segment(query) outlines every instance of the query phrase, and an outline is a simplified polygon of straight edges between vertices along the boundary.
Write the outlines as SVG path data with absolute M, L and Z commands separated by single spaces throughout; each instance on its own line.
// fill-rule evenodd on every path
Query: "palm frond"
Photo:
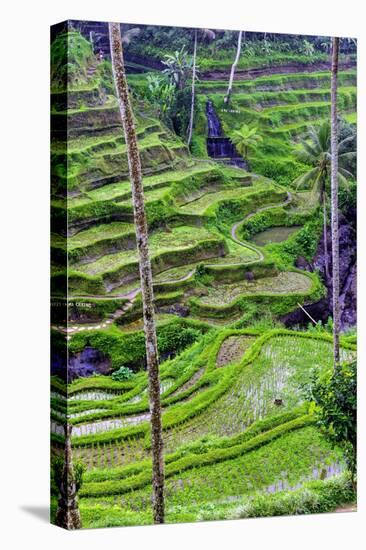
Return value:
M 301 149 L 297 149 L 295 150 L 295 154 L 298 159 L 299 160 L 307 164 L 309 164 L 314 165 L 318 159 L 319 154 L 313 144 L 308 142 L 305 140 L 301 140 Z
M 347 145 L 351 142 L 355 140 L 356 140 L 356 135 L 352 134 L 353 135 L 348 136 L 338 143 L 338 153 L 341 153 L 343 150 L 345 145 Z
M 338 170 L 340 174 L 349 179 L 354 179 L 355 176 L 351 172 L 346 169 L 340 166 Z
M 347 178 L 339 171 L 338 174 L 338 180 L 339 184 L 343 184 L 346 189 L 349 190 L 349 182 Z
M 352 160 L 357 157 L 357 153 L 355 151 L 351 151 L 349 152 L 345 152 L 338 155 L 339 160 L 340 159 L 347 160 Z
M 296 188 L 296 189 L 300 189 L 301 187 L 305 187 L 308 183 L 312 182 L 317 179 L 319 170 L 318 167 L 316 167 L 296 178 L 293 183 Z
M 314 147 L 316 151 L 321 151 L 322 149 L 321 145 L 318 131 L 314 126 L 310 126 L 308 132 L 308 136 L 310 140 L 313 144 L 313 148 Z
M 324 121 L 322 125 L 320 126 L 317 134 L 319 139 L 320 148 L 323 152 L 329 150 L 330 146 L 330 124 L 328 120 Z

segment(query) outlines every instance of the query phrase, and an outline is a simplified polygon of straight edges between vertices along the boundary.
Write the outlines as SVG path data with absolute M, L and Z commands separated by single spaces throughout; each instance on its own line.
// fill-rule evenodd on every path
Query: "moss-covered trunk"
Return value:
M 149 392 L 151 417 L 152 455 L 153 470 L 152 474 L 153 488 L 153 514 L 155 523 L 164 523 L 164 467 L 161 411 L 159 369 L 153 297 L 152 275 L 148 244 L 148 231 L 144 203 L 141 165 L 134 122 L 132 107 L 130 101 L 124 65 L 120 27 L 118 23 L 109 23 L 109 30 L 112 64 L 114 80 L 120 109 L 126 144 L 132 190 L 132 195 L 137 246 L 139 255 L 139 262 L 143 310 L 144 325 L 149 384 Z
M 66 423 L 64 426 L 65 434 L 65 441 L 64 460 L 59 489 L 60 493 L 58 501 L 58 507 L 56 513 L 55 523 L 56 525 L 68 530 L 80 529 L 82 527 L 80 513 L 78 505 L 77 487 L 72 457 L 71 436 L 72 426 Z
M 340 360 L 339 341 L 340 325 L 339 282 L 339 244 L 338 211 L 338 132 L 337 109 L 337 86 L 338 68 L 339 38 L 333 37 L 332 42 L 331 84 L 331 223 L 332 245 L 333 308 L 334 361 L 335 370 L 339 365 Z

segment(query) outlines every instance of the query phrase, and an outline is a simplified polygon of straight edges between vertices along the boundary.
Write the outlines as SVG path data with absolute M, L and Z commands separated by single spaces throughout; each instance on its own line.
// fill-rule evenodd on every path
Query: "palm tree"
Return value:
M 328 39 L 326 38 L 320 43 L 320 47 L 328 54 L 331 48 L 331 41 Z
M 323 234 L 325 265 L 325 274 L 327 281 L 329 278 L 329 261 L 327 237 L 327 215 L 326 204 L 327 198 L 326 185 L 330 172 L 330 163 L 331 159 L 330 150 L 330 125 L 327 120 L 318 128 L 310 127 L 307 138 L 301 141 L 301 147 L 297 152 L 298 159 L 313 167 L 295 180 L 294 184 L 298 188 L 313 184 L 313 189 L 319 193 L 323 208 Z M 338 145 L 338 151 L 340 160 L 348 160 L 354 153 L 352 152 L 344 152 L 344 147 L 353 139 L 353 135 L 342 140 Z M 352 178 L 353 176 L 349 171 L 342 167 L 338 167 L 338 178 L 346 184 L 347 178 Z
M 185 87 L 186 81 L 189 75 L 193 60 L 188 58 L 188 54 L 184 46 L 182 46 L 181 50 L 177 50 L 172 54 L 166 54 L 162 62 L 167 68 L 163 70 L 163 73 L 167 75 L 171 82 L 175 84 L 180 91 Z
M 239 61 L 241 50 L 242 41 L 242 37 L 243 31 L 239 31 L 238 39 L 236 56 L 231 68 L 231 71 L 229 81 L 228 89 L 225 97 L 224 98 L 224 103 L 229 103 L 231 94 L 232 93 L 233 81 L 236 67 Z
M 255 147 L 258 143 L 262 141 L 262 137 L 257 132 L 257 128 L 255 127 L 250 128 L 248 125 L 244 124 L 240 129 L 233 131 L 230 137 L 231 142 L 235 145 L 237 150 L 244 158 L 248 162 L 248 156 L 249 150 Z
M 189 126 L 187 144 L 189 148 L 191 140 L 192 139 L 193 125 L 194 114 L 195 94 L 196 69 L 197 40 L 198 32 L 196 28 L 194 31 L 194 46 L 193 57 L 192 80 L 191 103 L 191 108 Z
M 192 79 L 191 104 L 190 119 L 189 123 L 187 144 L 189 148 L 191 142 L 193 129 L 194 112 L 195 102 L 195 94 L 196 72 L 197 67 L 196 65 L 197 47 L 198 33 L 198 29 L 194 29 L 194 47 L 192 61 Z M 201 29 L 202 33 L 207 36 L 211 39 L 215 39 L 215 34 L 212 30 L 208 29 Z
M 118 99 L 126 143 L 132 191 L 134 214 L 134 219 L 139 260 L 141 286 L 147 363 L 148 371 L 152 445 L 152 474 L 153 496 L 153 515 L 155 523 L 164 523 L 164 465 L 160 394 L 159 368 L 153 295 L 152 274 L 148 243 L 148 230 L 144 202 L 141 165 L 132 108 L 130 101 L 124 66 L 123 53 L 120 26 L 116 23 L 109 23 L 109 30 L 112 66 L 116 91 Z
M 337 370 L 340 362 L 339 338 L 340 330 L 340 315 L 339 292 L 340 283 L 339 280 L 339 244 L 338 209 L 338 131 L 337 108 L 337 92 L 338 68 L 339 46 L 339 38 L 333 36 L 332 41 L 331 85 L 331 183 L 331 225 L 332 247 L 333 310 L 333 351 L 334 369 Z
M 315 50 L 314 46 L 312 43 L 305 39 L 303 42 L 303 44 L 301 50 L 304 55 L 308 57 L 313 57 Z

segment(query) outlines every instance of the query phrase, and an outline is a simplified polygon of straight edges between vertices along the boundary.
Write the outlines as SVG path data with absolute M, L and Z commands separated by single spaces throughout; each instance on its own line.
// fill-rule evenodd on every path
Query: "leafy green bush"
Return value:
M 357 205 L 357 183 L 350 181 L 347 186 L 343 185 L 340 185 L 339 190 L 339 207 L 342 212 L 346 215 L 352 210 L 356 211 Z
M 355 496 L 348 474 L 332 479 L 321 481 L 315 481 L 306 483 L 299 489 L 292 491 L 286 491 L 271 495 L 265 494 L 259 494 L 226 515 L 228 519 L 238 518 L 263 517 L 286 515 L 310 514 L 333 511 L 337 506 L 354 500 Z
M 318 407 L 318 422 L 320 426 L 324 428 L 331 439 L 337 444 L 343 447 L 348 465 L 354 479 L 356 471 L 357 459 L 357 362 L 353 361 L 327 373 L 322 377 L 313 376 L 313 379 L 308 391 L 308 397 L 314 400 Z
M 112 379 L 115 381 L 122 381 L 131 379 L 134 375 L 133 371 L 127 367 L 123 366 L 120 367 L 120 368 L 112 373 Z
M 198 264 L 196 267 L 195 276 L 195 280 L 199 283 L 203 285 L 208 286 L 212 284 L 214 280 L 214 276 L 209 274 L 208 269 L 204 264 Z
M 174 351 L 178 352 L 191 345 L 201 336 L 201 332 L 197 329 L 190 327 L 186 327 L 170 325 L 161 330 L 158 336 L 158 348 L 160 352 Z
M 251 162 L 253 171 L 261 174 L 275 181 L 281 185 L 289 185 L 304 172 L 306 165 L 295 160 L 295 159 L 287 157 L 288 158 L 277 157 L 267 158 L 259 156 L 254 156 Z

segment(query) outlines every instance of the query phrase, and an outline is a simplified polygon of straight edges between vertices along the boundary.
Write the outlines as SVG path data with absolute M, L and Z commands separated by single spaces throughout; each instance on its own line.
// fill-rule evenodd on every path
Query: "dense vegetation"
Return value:
M 142 167 L 154 288 L 160 371 L 166 486 L 166 522 L 176 522 L 330 511 L 355 499 L 354 462 L 355 369 L 356 341 L 352 330 L 341 334 L 341 372 L 333 376 L 331 323 L 284 327 L 285 317 L 326 297 L 327 289 L 323 272 L 297 268 L 299 258 L 311 265 L 323 238 L 324 218 L 329 225 L 329 136 L 325 130 L 330 111 L 329 39 L 245 32 L 229 103 L 224 101 L 237 43 L 237 32 L 201 30 L 197 35 L 197 65 L 192 142 L 186 145 L 192 102 L 193 32 L 188 29 L 123 26 L 125 55 Z M 54 363 L 62 362 L 66 342 L 69 359 L 68 377 L 54 367 L 52 379 L 52 452 L 59 457 L 64 444 L 63 421 L 72 425 L 72 445 L 77 467 L 81 517 L 84 528 L 151 523 L 151 440 L 145 341 L 128 161 L 109 59 L 97 57 L 90 42 L 75 28 L 56 36 L 51 48 L 52 110 L 52 287 L 55 300 L 63 301 L 68 288 L 68 308 L 59 308 L 52 318 Z M 354 42 L 345 40 L 341 43 L 341 70 L 339 75 L 340 153 L 343 158 L 339 197 L 341 211 L 346 218 L 355 210 L 356 190 L 355 140 L 356 79 Z M 207 146 L 209 123 L 205 107 L 210 100 L 219 119 L 223 136 L 230 139 L 245 168 L 231 157 L 209 157 Z M 53 506 L 55 510 L 61 469 L 59 458 L 54 460 Z M 334 420 L 334 394 L 345 396 Z M 323 148 L 312 145 L 323 136 Z M 61 131 L 67 121 L 67 136 Z

